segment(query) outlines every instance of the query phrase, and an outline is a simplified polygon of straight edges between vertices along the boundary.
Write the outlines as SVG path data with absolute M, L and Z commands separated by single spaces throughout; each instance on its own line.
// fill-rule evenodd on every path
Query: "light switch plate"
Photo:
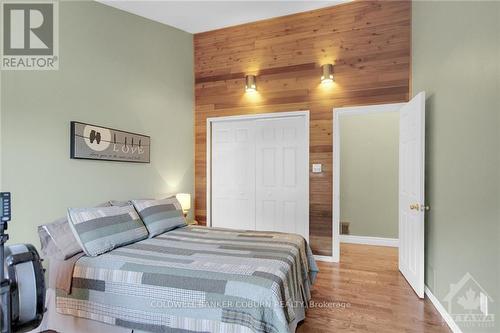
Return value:
M 322 164 L 312 164 L 312 172 L 315 173 L 321 173 L 322 171 Z

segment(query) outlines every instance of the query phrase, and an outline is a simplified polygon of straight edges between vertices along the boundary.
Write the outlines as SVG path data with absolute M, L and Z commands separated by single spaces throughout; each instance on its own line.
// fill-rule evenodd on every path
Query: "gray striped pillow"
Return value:
M 177 199 L 174 197 L 158 200 L 132 200 L 132 202 L 149 232 L 149 237 L 151 238 L 155 236 L 178 227 L 187 225 L 184 217 L 182 208 Z
M 147 238 L 148 232 L 133 206 L 129 205 L 124 207 L 81 208 L 72 208 L 68 209 L 68 220 L 75 236 L 86 254 L 90 256 L 97 256 L 118 247 L 142 240 Z

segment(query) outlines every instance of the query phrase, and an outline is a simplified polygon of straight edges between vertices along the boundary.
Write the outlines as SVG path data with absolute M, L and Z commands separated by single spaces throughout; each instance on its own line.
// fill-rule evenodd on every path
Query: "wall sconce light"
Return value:
M 183 210 L 184 215 L 186 216 L 191 207 L 191 195 L 188 193 L 179 193 L 175 195 L 180 204 Z
M 322 70 L 321 83 L 330 83 L 334 81 L 333 70 L 333 65 L 331 64 L 325 64 L 321 66 Z
M 254 92 L 257 90 L 256 85 L 256 76 L 254 75 L 246 75 L 245 80 L 245 91 L 248 92 Z

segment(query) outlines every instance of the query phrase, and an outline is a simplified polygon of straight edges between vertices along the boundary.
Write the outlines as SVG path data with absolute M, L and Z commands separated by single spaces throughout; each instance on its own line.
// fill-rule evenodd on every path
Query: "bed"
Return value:
M 195 226 L 186 226 L 162 234 L 156 237 L 118 248 L 96 257 L 83 256 L 74 262 L 67 274 L 57 273 L 55 305 L 58 315 L 94 321 L 132 331 L 159 332 L 294 332 L 298 323 L 305 318 L 305 310 L 311 295 L 310 289 L 318 270 L 310 248 L 304 238 L 294 234 L 267 232 L 246 231 Z

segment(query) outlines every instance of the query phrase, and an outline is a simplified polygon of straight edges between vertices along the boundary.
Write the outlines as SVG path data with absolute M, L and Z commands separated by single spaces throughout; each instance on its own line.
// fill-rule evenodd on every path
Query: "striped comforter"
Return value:
M 294 234 L 246 231 L 190 226 L 170 231 L 153 238 L 119 248 L 97 257 L 83 257 L 74 265 L 71 294 L 58 290 L 56 300 L 57 312 L 99 321 L 110 324 L 150 332 L 289 332 L 293 330 L 297 322 L 304 319 L 304 309 L 310 298 L 310 287 L 314 280 L 317 268 L 309 246 L 302 237 Z

